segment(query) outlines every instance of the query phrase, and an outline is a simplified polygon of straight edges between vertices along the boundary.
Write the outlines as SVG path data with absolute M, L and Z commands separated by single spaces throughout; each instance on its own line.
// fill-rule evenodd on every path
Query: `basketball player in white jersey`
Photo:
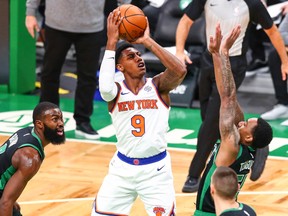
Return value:
M 168 121 L 170 106 L 170 101 L 169 92 L 180 84 L 186 75 L 185 65 L 176 57 L 164 49 L 150 37 L 149 26 L 147 21 L 148 26 L 143 36 L 137 39 L 134 43 L 143 45 L 157 56 L 166 68 L 165 71 L 151 78 L 145 78 L 146 71 L 145 64 L 141 57 L 141 53 L 130 44 L 125 43 L 118 47 L 117 51 L 115 52 L 119 36 L 118 28 L 120 21 L 118 11 L 113 11 L 109 16 L 107 20 L 107 33 L 108 39 L 105 52 L 100 70 L 99 84 L 101 96 L 108 102 L 108 107 L 116 131 L 117 141 L 117 150 L 110 163 L 109 170 L 95 199 L 91 215 L 129 215 L 132 205 L 138 195 L 144 204 L 147 214 L 151 216 L 159 215 L 164 216 L 171 215 L 175 215 L 176 207 L 170 156 L 166 149 L 167 143 L 165 138 L 168 128 Z M 115 64 L 117 69 L 124 74 L 124 82 L 114 82 Z M 143 215 L 143 211 L 138 214 Z

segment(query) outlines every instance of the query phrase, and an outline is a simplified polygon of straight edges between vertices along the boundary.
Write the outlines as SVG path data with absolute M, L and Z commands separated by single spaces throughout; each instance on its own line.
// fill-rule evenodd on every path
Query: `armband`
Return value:
M 117 95 L 118 91 L 118 88 L 114 80 L 115 72 L 115 51 L 110 50 L 106 50 L 104 54 L 103 60 L 101 64 L 99 76 L 99 90 L 101 95 L 104 100 L 108 102 L 113 100 Z

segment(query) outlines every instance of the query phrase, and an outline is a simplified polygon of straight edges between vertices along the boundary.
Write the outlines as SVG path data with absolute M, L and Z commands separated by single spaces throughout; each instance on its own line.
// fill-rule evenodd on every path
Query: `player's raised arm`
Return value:
M 100 93 L 103 99 L 108 102 L 114 100 L 116 96 L 118 91 L 118 87 L 114 81 L 115 67 L 115 52 L 117 43 L 119 39 L 119 26 L 121 22 L 120 13 L 121 12 L 115 9 L 114 11 L 110 13 L 107 19 L 107 38 L 106 48 L 100 68 L 99 79 L 99 87 Z
M 154 54 L 158 57 L 161 62 L 166 68 L 166 70 L 162 73 L 155 77 L 155 82 L 157 83 L 159 92 L 166 93 L 167 93 L 178 86 L 183 80 L 184 79 L 187 72 L 185 65 L 175 56 L 158 44 L 155 40 L 150 37 L 150 32 L 148 20 L 147 21 L 147 27 L 145 31 L 143 36 L 137 39 L 135 42 L 136 43 L 142 44 Z
M 228 36 L 221 44 L 222 38 L 221 29 L 219 23 L 216 28 L 216 33 L 214 39 L 211 35 L 210 40 L 209 51 L 211 52 L 213 60 L 217 88 L 221 99 L 221 103 L 223 103 L 227 100 L 231 101 L 236 101 L 236 88 L 231 68 L 229 57 L 229 50 L 239 35 L 240 33 L 240 26 L 235 27 Z M 221 50 L 219 49 L 221 45 Z
M 210 37 L 210 41 L 209 50 L 213 57 L 215 76 L 217 88 L 221 99 L 221 105 L 227 104 L 231 104 L 234 108 L 233 115 L 229 114 L 228 113 L 229 117 L 233 117 L 235 126 L 236 125 L 245 118 L 242 110 L 237 100 L 236 93 L 236 88 L 230 63 L 229 58 L 229 50 L 232 46 L 236 40 L 239 35 L 241 30 L 240 26 L 235 27 L 225 39 L 222 38 L 221 29 L 219 24 L 216 27 L 215 37 Z M 223 110 L 219 112 L 223 114 Z
M 240 26 L 235 27 L 227 37 L 223 40 L 219 23 L 216 27 L 215 37 L 210 36 L 210 41 L 209 50 L 212 55 L 214 67 L 216 83 L 217 87 L 220 97 L 221 101 L 219 122 L 219 126 L 221 138 L 221 145 L 219 154 L 222 156 L 217 157 L 217 166 L 222 165 L 229 166 L 235 159 L 238 153 L 238 147 L 239 138 L 235 124 L 236 115 L 239 110 L 236 94 L 236 88 L 231 68 L 229 57 L 229 50 L 239 35 L 240 33 Z

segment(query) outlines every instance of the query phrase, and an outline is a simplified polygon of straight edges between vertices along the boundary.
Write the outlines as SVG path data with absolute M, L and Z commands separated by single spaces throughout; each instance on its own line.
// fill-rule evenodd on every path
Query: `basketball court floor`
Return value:
M 91 207 L 94 198 L 108 169 L 109 161 L 115 150 L 116 137 L 105 101 L 94 100 L 94 113 L 92 117 L 92 124 L 102 137 L 97 141 L 86 140 L 75 136 L 75 123 L 73 119 L 73 98 L 62 96 L 60 106 L 64 113 L 67 142 L 62 146 L 46 146 L 46 157 L 40 170 L 27 186 L 19 201 L 22 207 L 22 212 L 25 216 L 48 215 L 59 216 L 68 215 L 73 216 L 90 215 Z M 239 201 L 245 202 L 253 206 L 259 215 L 288 215 L 288 119 L 270 121 L 274 132 L 274 137 L 270 147 L 270 152 L 264 173 L 258 181 L 253 182 L 248 179 L 239 196 Z M 185 180 L 190 162 L 195 152 L 198 129 L 200 124 L 200 114 L 196 104 L 196 108 L 188 108 L 172 107 L 169 120 L 170 128 L 167 138 L 172 160 L 175 183 L 178 216 L 191 215 L 195 209 L 196 193 L 190 194 L 181 193 L 181 189 Z M 0 94 L 0 139 L 2 144 L 8 136 L 18 129 L 32 124 L 31 117 L 32 110 L 39 100 L 39 95 Z M 255 113 L 245 112 L 245 118 L 258 117 L 257 107 L 252 107 L 250 103 L 242 99 L 246 97 L 243 92 L 240 99 L 249 106 L 243 110 L 251 110 Z M 137 216 L 146 215 L 143 205 L 137 200 L 130 215 Z M 267 106 L 261 109 L 268 109 Z

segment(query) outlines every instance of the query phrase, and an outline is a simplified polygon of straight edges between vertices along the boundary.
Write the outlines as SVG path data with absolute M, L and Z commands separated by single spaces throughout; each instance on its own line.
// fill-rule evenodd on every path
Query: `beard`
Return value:
M 55 145 L 59 145 L 64 143 L 66 139 L 64 130 L 63 133 L 63 135 L 58 135 L 57 130 L 58 129 L 52 129 L 45 124 L 44 125 L 44 134 L 45 138 L 51 142 L 51 143 Z

